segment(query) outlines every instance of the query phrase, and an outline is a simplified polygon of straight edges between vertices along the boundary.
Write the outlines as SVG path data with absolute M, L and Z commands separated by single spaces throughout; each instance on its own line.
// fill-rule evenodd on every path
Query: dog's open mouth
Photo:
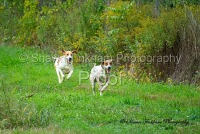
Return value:
M 72 63 L 72 59 L 70 59 L 72 58 L 68 59 L 68 63 L 71 64 Z
M 108 68 L 107 71 L 107 73 L 110 73 L 111 69 L 112 68 Z

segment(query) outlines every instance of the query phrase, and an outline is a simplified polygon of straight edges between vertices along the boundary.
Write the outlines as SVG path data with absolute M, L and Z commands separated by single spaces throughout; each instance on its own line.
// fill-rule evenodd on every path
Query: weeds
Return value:
M 10 87 L 4 84 L 3 80 L 1 83 L 1 92 L 0 96 L 1 100 L 0 105 L 0 128 L 3 129 L 11 129 L 21 127 L 29 128 L 32 127 L 45 127 L 49 125 L 50 118 L 50 114 L 49 110 L 42 110 L 38 111 L 35 107 L 34 105 L 28 104 L 25 101 L 25 99 L 21 99 L 17 98 L 15 94 L 17 93 L 16 90 L 18 89 Z

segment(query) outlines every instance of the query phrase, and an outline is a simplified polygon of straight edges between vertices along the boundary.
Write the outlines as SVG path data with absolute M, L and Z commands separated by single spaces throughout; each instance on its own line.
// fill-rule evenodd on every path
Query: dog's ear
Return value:
M 62 47 L 62 53 L 65 53 L 65 51 Z
M 103 65 L 104 65 L 104 61 L 100 64 Z
M 77 51 L 75 50 L 73 50 L 72 53 L 77 53 Z
M 110 62 L 114 62 L 113 58 L 112 60 L 111 58 Z

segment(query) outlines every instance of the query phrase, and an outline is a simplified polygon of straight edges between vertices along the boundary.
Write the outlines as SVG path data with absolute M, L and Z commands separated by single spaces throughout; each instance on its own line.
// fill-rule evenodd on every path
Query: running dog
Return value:
M 110 82 L 110 74 L 112 66 L 112 60 L 106 60 L 104 61 L 100 64 L 101 65 L 95 66 L 93 67 L 90 74 L 90 80 L 92 87 L 93 93 L 95 96 L 95 83 L 96 81 L 99 85 L 99 89 L 101 97 L 104 94 L 102 94 L 105 90 Z
M 63 56 L 57 57 L 59 58 L 53 58 L 55 59 L 55 63 L 54 64 L 58 78 L 59 83 L 62 83 L 65 77 L 65 75 L 63 74 L 68 74 L 67 77 L 68 80 L 71 76 L 73 72 L 73 54 L 78 52 L 76 50 L 72 51 L 66 51 L 62 49 Z

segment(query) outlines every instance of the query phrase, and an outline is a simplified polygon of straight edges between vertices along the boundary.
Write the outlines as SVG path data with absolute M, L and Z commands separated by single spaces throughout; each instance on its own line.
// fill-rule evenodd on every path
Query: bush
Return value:
M 2 35 L 4 43 L 12 41 L 17 44 L 22 44 L 22 46 L 38 46 L 42 49 L 53 51 L 55 53 L 62 48 L 66 48 L 70 50 L 76 49 L 84 55 L 93 56 L 91 55 L 107 56 L 111 56 L 115 59 L 117 54 L 121 54 L 131 56 L 133 55 L 137 57 L 144 56 L 161 56 L 170 55 L 177 56 L 180 50 L 178 45 L 180 38 L 183 34 L 183 29 L 187 29 L 188 25 L 192 19 L 187 19 L 186 10 L 187 8 L 195 18 L 192 20 L 200 20 L 197 16 L 199 5 L 188 5 L 191 3 L 195 3 L 197 1 L 186 1 L 187 6 L 183 3 L 175 0 L 170 2 L 165 1 L 161 2 L 160 6 L 155 8 L 155 3 L 144 1 L 142 3 L 131 1 L 95 1 L 91 0 L 85 1 L 52 1 L 40 3 L 42 1 L 32 0 L 34 1 L 26 0 L 25 1 L 19 0 L 20 4 L 20 8 L 15 8 L 11 6 L 13 10 L 6 9 L 2 11 L 5 14 L 11 15 L 13 11 L 20 14 L 10 20 L 8 17 L 2 17 L 4 23 L 8 18 L 12 23 L 7 24 L 2 23 L 3 27 L 0 28 L 3 32 Z M 172 76 L 176 67 L 175 62 L 169 63 L 133 63 L 124 59 L 117 65 L 119 71 L 130 70 L 128 74 L 137 79 L 148 79 L 148 81 L 154 81 L 165 80 Z M 12 29 L 8 26 L 14 24 L 18 24 Z M 199 63 L 197 60 L 197 67 Z

